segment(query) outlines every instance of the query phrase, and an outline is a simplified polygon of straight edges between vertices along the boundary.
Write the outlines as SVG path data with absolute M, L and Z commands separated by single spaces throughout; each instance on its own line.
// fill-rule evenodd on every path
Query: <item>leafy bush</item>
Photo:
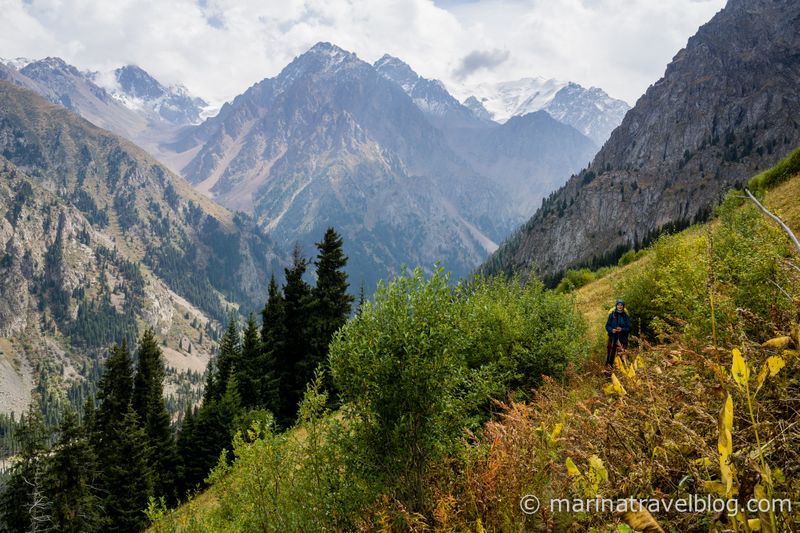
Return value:
M 800 148 L 797 148 L 786 157 L 773 167 L 757 175 L 750 180 L 749 185 L 752 189 L 759 190 L 765 190 L 773 187 L 779 184 L 795 174 L 800 173 Z
M 630 249 L 622 255 L 618 261 L 618 266 L 621 267 L 634 262 L 643 256 L 646 250 L 641 250 L 637 251 L 633 249 Z
M 589 268 L 578 269 L 580 270 L 569 269 L 556 287 L 556 292 L 563 293 L 569 292 L 584 286 L 596 279 L 595 275 Z
M 440 269 L 427 281 L 419 268 L 409 275 L 403 274 L 387 285 L 380 286 L 372 303 L 365 303 L 359 315 L 349 322 L 336 334 L 330 349 L 330 366 L 335 386 L 340 392 L 348 422 L 356 440 L 352 458 L 366 480 L 371 479 L 414 511 L 421 509 L 426 501 L 423 482 L 429 464 L 457 450 L 464 427 L 475 427 L 484 419 L 490 398 L 503 396 L 508 387 L 529 388 L 540 382 L 541 374 L 559 375 L 584 352 L 583 324 L 567 298 L 547 291 L 537 281 L 523 287 L 517 280 L 486 279 L 451 287 L 446 276 Z

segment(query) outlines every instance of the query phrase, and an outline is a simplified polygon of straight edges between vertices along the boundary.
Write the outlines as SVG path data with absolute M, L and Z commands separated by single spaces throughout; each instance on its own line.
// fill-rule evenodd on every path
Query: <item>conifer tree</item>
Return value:
M 265 376 L 260 385 L 260 402 L 263 407 L 269 410 L 276 416 L 281 409 L 280 404 L 280 384 L 282 380 L 287 378 L 291 370 L 280 366 L 286 359 L 285 355 L 286 347 L 285 303 L 282 291 L 278 286 L 273 272 L 270 280 L 267 303 L 262 311 L 262 323 L 261 336 L 263 355 L 262 368 L 272 369 Z
M 328 357 L 328 346 L 333 335 L 347 320 L 352 309 L 353 297 L 347 293 L 348 287 L 347 275 L 343 270 L 347 263 L 347 258 L 343 251 L 343 241 L 333 228 L 328 228 L 322 240 L 316 244 L 318 251 L 317 260 L 315 261 L 317 278 L 316 285 L 312 292 L 312 317 L 311 321 L 312 335 L 311 358 L 307 359 L 304 373 L 306 381 L 311 380 L 318 365 Z
M 153 493 L 152 471 L 149 464 L 150 454 L 147 435 L 139 423 L 138 417 L 130 404 L 123 418 L 111 424 L 107 434 L 108 444 L 105 455 L 101 457 L 103 464 L 103 484 L 106 494 L 102 504 L 107 517 L 102 530 L 114 532 L 123 532 L 140 531 L 146 525 L 146 518 L 143 512 L 147 505 L 148 499 Z
M 215 396 L 214 387 L 215 365 L 215 359 L 212 355 L 209 359 L 206 370 L 206 378 L 204 388 L 202 405 L 206 405 L 211 403 Z
M 264 365 L 263 351 L 259 330 L 252 312 L 248 318 L 242 337 L 241 357 L 235 371 L 242 407 L 253 408 L 260 404 L 260 386 L 262 379 L 267 379 L 268 374 L 273 373 L 273 369 Z
M 153 330 L 147 329 L 140 340 L 138 348 L 138 361 L 131 404 L 143 427 L 148 440 L 148 446 L 150 450 L 149 463 L 154 475 L 153 479 L 156 496 L 165 496 L 168 502 L 173 503 L 177 501 L 176 489 L 177 471 L 179 461 L 169 416 L 163 396 L 163 383 L 165 372 L 162 354 Z
M 304 362 L 309 356 L 310 351 L 309 332 L 309 319 L 311 303 L 311 286 L 303 279 L 307 266 L 307 260 L 301 256 L 300 247 L 296 246 L 293 255 L 293 262 L 290 268 L 285 269 L 284 305 L 285 349 L 276 355 L 279 378 L 280 404 L 276 417 L 280 425 L 287 427 L 293 423 L 304 391 L 308 376 L 302 370 L 309 365 Z
M 234 311 L 230 313 L 227 329 L 220 340 L 219 347 L 219 352 L 216 365 L 217 371 L 214 377 L 213 398 L 220 399 L 227 389 L 227 385 L 241 356 L 241 342 L 237 318 Z
M 126 414 L 133 390 L 133 366 L 131 356 L 124 339 L 121 345 L 112 347 L 105 365 L 105 370 L 98 384 L 98 399 L 99 403 L 96 413 L 96 425 L 95 432 L 100 440 L 113 422 L 121 420 Z M 102 452 L 98 451 L 98 456 L 103 456 Z
M 100 528 L 100 499 L 95 485 L 97 462 L 94 451 L 91 447 L 84 428 L 79 424 L 77 414 L 69 407 L 64 414 L 64 418 L 59 428 L 59 438 L 52 450 L 46 480 L 48 499 L 51 503 L 51 523 L 57 531 L 77 533 L 95 531 Z
M 363 307 L 366 302 L 364 283 L 362 280 L 362 282 L 360 288 L 358 304 L 356 312 L 357 315 L 360 315 Z
M 187 406 L 176 441 L 176 448 L 180 462 L 177 474 L 178 482 L 178 492 L 179 496 L 186 495 L 192 487 L 187 481 L 187 466 L 191 466 L 195 442 L 195 422 L 196 412 L 191 406 Z

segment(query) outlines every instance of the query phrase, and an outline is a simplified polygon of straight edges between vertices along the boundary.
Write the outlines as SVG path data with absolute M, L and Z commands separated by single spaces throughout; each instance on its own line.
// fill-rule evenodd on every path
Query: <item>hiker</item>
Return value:
M 615 304 L 615 309 L 609 314 L 606 325 L 606 330 L 608 334 L 607 354 L 606 365 L 613 367 L 618 349 L 627 350 L 628 342 L 628 335 L 631 329 L 631 321 L 630 317 L 625 310 L 625 304 L 624 300 L 618 299 Z

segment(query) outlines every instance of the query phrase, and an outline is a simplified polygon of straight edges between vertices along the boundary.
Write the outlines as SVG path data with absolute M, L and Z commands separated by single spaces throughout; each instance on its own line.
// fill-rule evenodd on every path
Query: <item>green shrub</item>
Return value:
M 800 173 L 800 148 L 797 148 L 786 157 L 773 167 L 752 178 L 749 182 L 750 189 L 758 190 L 767 190 L 779 184 L 795 174 Z
M 633 263 L 644 255 L 645 250 L 641 250 L 637 251 L 633 249 L 630 249 L 622 255 L 618 261 L 618 266 L 622 267 L 623 266 Z
M 570 292 L 586 285 L 598 278 L 589 268 L 584 268 L 578 270 L 570 269 L 568 270 L 555 289 L 557 293 L 563 293 Z
M 426 500 L 423 483 L 429 463 L 457 451 L 464 427 L 475 427 L 484 420 L 490 397 L 503 397 L 509 388 L 527 389 L 538 383 L 542 374 L 560 375 L 570 361 L 577 360 L 585 350 L 582 332 L 585 328 L 569 299 L 545 290 L 539 281 L 523 286 L 517 281 L 482 279 L 452 288 L 441 269 L 426 280 L 419 268 L 409 275 L 404 274 L 379 287 L 373 302 L 364 304 L 359 315 L 346 324 L 336 335 L 330 347 L 330 366 L 335 386 L 340 391 L 348 426 L 352 428 L 356 444 L 352 456 L 365 479 L 374 480 L 388 493 L 404 502 L 413 512 L 423 509 Z

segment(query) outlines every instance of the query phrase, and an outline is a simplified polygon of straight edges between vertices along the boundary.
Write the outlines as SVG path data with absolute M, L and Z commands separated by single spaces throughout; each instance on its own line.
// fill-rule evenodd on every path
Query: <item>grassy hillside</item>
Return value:
M 495 404 L 492 416 L 478 427 L 470 426 L 423 470 L 423 503 L 414 502 L 398 485 L 352 475 L 350 458 L 360 444 L 360 420 L 348 415 L 359 406 L 345 402 L 338 419 L 322 409 L 304 419 L 302 438 L 297 429 L 282 435 L 254 433 L 234 443 L 238 462 L 217 469 L 210 489 L 175 511 L 153 509 L 153 531 L 245 531 L 254 527 L 267 531 L 318 529 L 401 531 L 797 531 L 800 526 L 800 508 L 774 507 L 771 512 L 743 509 L 749 500 L 800 500 L 800 410 L 800 363 L 798 329 L 800 305 L 800 255 L 774 223 L 734 192 L 725 200 L 712 223 L 659 239 L 642 257 L 576 290 L 572 301 L 588 323 L 592 350 L 556 378 L 544 378 L 528 397 L 518 394 Z M 635 323 L 641 324 L 641 335 L 610 373 L 601 367 L 604 317 L 618 295 L 628 299 Z M 550 507 L 550 499 L 643 499 L 675 502 L 695 496 L 721 502 L 720 511 L 657 509 L 651 502 L 637 512 L 591 511 Z M 781 214 L 800 232 L 795 204 L 800 195 L 800 173 L 794 172 L 766 193 L 765 204 Z M 411 335 L 398 349 L 412 350 L 428 337 Z M 364 341 L 379 356 L 381 328 Z M 346 328 L 339 339 L 356 350 L 355 330 Z M 259 502 L 282 503 L 273 514 L 259 514 Z M 307 485 L 301 472 L 316 473 L 323 485 Z M 374 366 L 349 369 L 355 376 L 372 374 Z M 536 495 L 542 506 L 528 508 L 524 495 Z M 493 307 L 487 301 L 475 310 L 489 316 Z M 387 450 L 383 459 L 389 464 L 396 458 Z M 336 512 L 344 513 L 349 521 L 337 522 Z M 316 513 L 332 514 L 332 520 L 321 520 Z M 324 496 L 308 490 L 324 488 Z

